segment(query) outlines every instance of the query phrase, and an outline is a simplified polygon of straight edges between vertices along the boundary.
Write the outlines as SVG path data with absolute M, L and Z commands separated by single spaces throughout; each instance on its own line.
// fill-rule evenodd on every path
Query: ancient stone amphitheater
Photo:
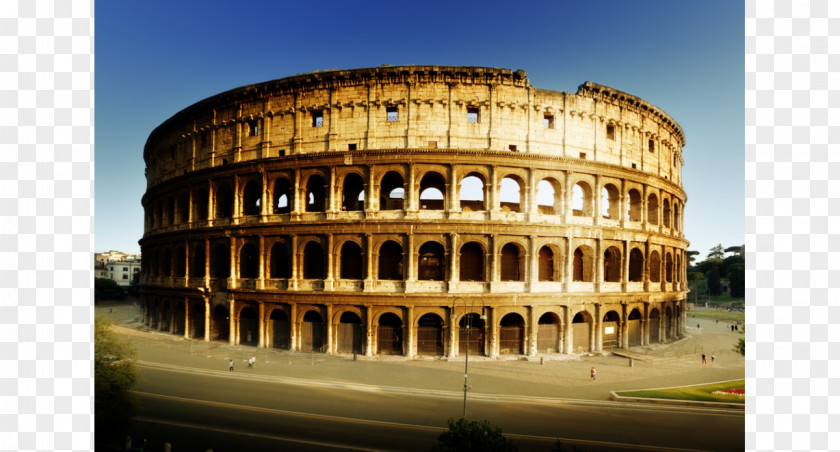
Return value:
M 141 285 L 145 322 L 152 328 L 209 341 L 336 354 L 457 357 L 465 354 L 489 356 L 586 353 L 668 341 L 685 331 L 685 268 L 687 243 L 683 234 L 682 149 L 686 142 L 680 126 L 662 110 L 633 95 L 587 81 L 574 94 L 531 87 L 525 72 L 494 68 L 441 66 L 384 67 L 316 72 L 238 88 L 205 99 L 172 116 L 151 133 L 144 150 L 147 180 Z

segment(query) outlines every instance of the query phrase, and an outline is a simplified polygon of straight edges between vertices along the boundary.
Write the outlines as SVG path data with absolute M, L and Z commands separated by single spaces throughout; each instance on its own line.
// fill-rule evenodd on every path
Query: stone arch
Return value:
M 620 192 L 616 186 L 611 183 L 607 183 L 602 188 L 602 214 L 603 218 L 614 220 L 620 220 Z
M 314 308 L 306 309 L 302 314 L 300 325 L 301 325 L 300 331 L 301 351 L 310 351 L 323 352 L 325 343 L 324 337 L 325 333 L 325 329 L 324 320 L 320 312 Z
M 573 186 L 572 199 L 572 212 L 573 216 L 588 217 L 593 217 L 593 207 L 594 203 L 592 189 L 588 182 L 583 181 L 579 181 Z
M 150 271 L 151 275 L 158 277 L 162 276 L 161 275 L 160 262 L 160 253 L 158 249 L 155 249 L 152 254 L 152 258 L 150 262 Z
M 603 263 L 604 267 L 603 272 L 603 276 L 604 282 L 621 282 L 622 270 L 622 261 L 621 252 L 616 246 L 609 246 L 604 252 L 604 259 Z
M 329 202 L 328 195 L 328 186 L 326 183 L 324 178 L 319 174 L 312 174 L 307 178 L 305 197 L 306 212 L 324 212 Z
M 661 342 L 660 329 L 660 311 L 656 308 L 652 308 L 648 315 L 648 342 Z
M 446 178 L 435 171 L 429 171 L 424 174 L 420 181 L 419 190 L 420 210 L 444 210 L 446 198 Z
M 222 182 L 217 185 L 214 198 L 215 204 L 215 218 L 230 218 L 233 216 L 234 206 L 234 193 L 229 183 L 225 182 Z
M 580 311 L 573 316 L 571 328 L 572 328 L 572 345 L 574 352 L 589 352 L 592 348 L 593 321 L 591 315 L 585 311 Z
M 417 320 L 417 354 L 431 356 L 443 356 L 445 340 L 444 335 L 444 321 L 437 313 L 425 313 Z
M 272 193 L 272 212 L 275 214 L 279 214 L 290 213 L 294 208 L 293 186 L 289 180 L 284 177 L 277 177 L 274 182 L 274 187 Z
M 198 220 L 208 220 L 208 214 L 209 191 L 204 187 L 198 189 L 194 203 L 195 213 L 195 218 Z
M 673 271 L 674 267 L 673 262 L 672 253 L 668 252 L 665 255 L 665 282 L 669 283 L 673 283 Z
M 404 279 L 403 270 L 403 250 L 400 244 L 392 240 L 388 240 L 381 245 L 378 251 L 378 279 L 383 280 L 400 280 Z
M 360 211 L 364 210 L 364 200 L 359 198 L 363 196 L 365 184 L 362 176 L 354 172 L 351 172 L 345 176 L 342 186 L 342 211 Z
M 446 276 L 446 266 L 445 249 L 443 245 L 435 241 L 427 241 L 420 246 L 418 254 L 418 280 L 444 281 Z
M 164 217 L 165 225 L 171 225 L 175 224 L 175 200 L 173 196 L 169 196 L 166 201 L 165 210 L 165 215 Z
M 559 265 L 561 260 L 551 245 L 543 245 L 538 252 L 538 281 L 560 281 Z
M 499 193 L 500 209 L 503 211 L 522 212 L 522 206 L 524 205 L 525 191 L 524 189 L 525 185 L 524 181 L 517 175 L 513 174 L 509 174 L 502 178 L 499 185 Z
M 609 310 L 604 316 L 602 320 L 602 325 L 601 327 L 603 331 L 602 342 L 602 348 L 615 348 L 619 346 L 620 336 L 619 332 L 620 316 L 615 310 Z
M 189 215 L 190 209 L 189 205 L 190 201 L 189 194 L 188 192 L 183 192 L 179 195 L 177 208 L 178 212 L 178 223 L 189 223 Z
M 230 250 L 228 246 L 222 243 L 216 243 L 212 249 L 211 254 L 210 265 L 211 277 L 216 278 L 230 278 Z
M 648 196 L 648 217 L 647 222 L 650 224 L 657 225 L 659 224 L 658 217 L 658 209 L 659 211 L 658 203 L 658 198 L 656 194 L 652 193 Z
M 500 281 L 524 281 L 526 262 L 525 263 L 526 254 L 524 249 L 520 244 L 513 242 L 509 242 L 502 247 L 500 251 L 501 260 L 500 277 Z
M 189 317 L 187 320 L 187 326 L 190 339 L 191 338 L 203 339 L 205 336 L 205 302 L 193 300 L 189 302 Z
M 163 276 L 168 277 L 172 277 L 172 255 L 171 248 L 167 247 L 164 249 L 163 258 L 161 264 L 161 269 Z
M 322 245 L 316 240 L 311 240 L 305 244 L 303 256 L 303 279 L 323 279 L 326 274 L 326 261 Z
M 459 262 L 460 266 L 459 271 L 461 281 L 485 281 L 485 263 L 483 246 L 477 242 L 468 242 L 460 248 Z
M 460 207 L 462 211 L 482 211 L 487 210 L 486 207 L 487 194 L 486 189 L 486 179 L 483 174 L 476 172 L 471 172 L 461 179 L 459 195 Z
M 381 355 L 399 355 L 403 354 L 403 323 L 400 316 L 392 312 L 384 312 L 378 316 L 376 321 L 377 327 L 377 353 Z
M 268 347 L 282 349 L 291 349 L 291 344 L 290 323 L 289 318 L 284 309 L 279 307 L 271 310 L 268 317 L 268 322 L 267 329 L 269 333 L 268 336 Z
M 218 340 L 227 342 L 229 339 L 230 328 L 229 317 L 229 310 L 223 305 L 217 305 L 212 310 L 210 340 Z
M 575 248 L 573 259 L 573 281 L 584 282 L 594 282 L 594 277 L 593 273 L 594 265 L 594 252 L 592 248 L 586 245 L 582 245 Z
M 239 344 L 255 346 L 259 344 L 259 334 L 258 317 L 256 309 L 250 305 L 246 305 L 241 308 L 237 317 L 238 322 Z
M 628 217 L 629 221 L 636 222 L 640 222 L 642 218 L 641 215 L 642 203 L 641 194 L 635 188 L 628 191 Z
M 190 262 L 190 277 L 206 277 L 206 255 L 204 243 L 197 243 L 192 246 L 192 254 Z
M 358 313 L 351 311 L 345 311 L 341 313 L 337 323 L 336 334 L 336 353 L 362 354 L 363 338 L 363 323 L 361 317 Z
M 538 212 L 542 214 L 551 215 L 559 214 L 562 210 L 562 195 L 561 184 L 554 178 L 549 177 L 543 179 L 538 183 L 537 190 L 537 204 Z
M 473 354 L 479 356 L 485 356 L 485 332 L 486 328 L 485 321 L 478 313 L 470 312 L 460 317 L 458 322 L 459 328 L 459 354 Z
M 501 318 L 499 330 L 499 354 L 524 354 L 525 320 L 519 313 L 509 313 Z
M 554 312 L 547 312 L 539 316 L 537 328 L 537 353 L 557 353 L 561 352 L 562 334 L 562 326 L 560 316 Z
M 660 259 L 659 252 L 654 250 L 650 252 L 649 263 L 649 276 L 650 282 L 659 283 L 660 281 L 660 269 L 661 263 Z
M 240 249 L 239 254 L 239 278 L 254 279 L 259 277 L 259 253 L 255 245 L 251 243 L 244 243 Z
M 270 250 L 269 269 L 270 278 L 283 279 L 287 279 L 291 277 L 291 265 L 289 251 L 284 242 L 277 240 L 272 246 Z
M 671 227 L 671 209 L 670 202 L 668 198 L 663 198 L 663 211 L 662 213 L 663 225 L 666 229 Z
M 364 271 L 365 270 L 363 252 L 361 246 L 353 240 L 346 240 L 341 246 L 339 256 L 339 275 L 340 279 L 351 279 L 356 280 L 365 278 Z
M 404 179 L 401 173 L 396 171 L 388 171 L 380 180 L 380 203 L 379 210 L 401 210 L 404 208 L 405 196 L 405 186 Z
M 241 208 L 243 216 L 258 215 L 261 213 L 262 194 L 262 183 L 256 179 L 252 179 L 245 184 L 242 190 L 242 201 Z
M 639 249 L 634 247 L 631 250 L 629 257 L 629 276 L 628 278 L 630 282 L 643 282 L 644 257 L 642 253 Z
M 177 246 L 174 261 L 174 277 L 185 277 L 186 273 L 187 263 L 186 250 L 184 246 Z
M 673 205 L 673 229 L 678 232 L 681 228 L 680 219 L 680 205 L 678 201 L 674 200 Z
M 640 312 L 637 308 L 633 308 L 627 318 L 627 326 L 628 338 L 627 343 L 630 347 L 642 345 L 642 316 Z

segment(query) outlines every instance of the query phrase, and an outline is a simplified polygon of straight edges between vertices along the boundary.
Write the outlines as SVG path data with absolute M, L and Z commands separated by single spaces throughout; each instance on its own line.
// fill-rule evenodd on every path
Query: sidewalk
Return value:
M 731 331 L 729 323 L 689 318 L 685 337 L 674 343 L 615 350 L 616 355 L 607 351 L 602 356 L 586 356 L 554 354 L 539 355 L 534 359 L 494 359 L 470 356 L 467 369 L 472 396 L 485 395 L 597 400 L 610 401 L 610 391 L 669 387 L 714 382 L 745 378 L 745 358 L 731 350 L 740 335 Z M 228 359 L 234 359 L 236 376 L 252 375 L 256 378 L 297 379 L 351 385 L 366 385 L 418 391 L 441 391 L 463 393 L 465 362 L 463 356 L 453 360 L 422 358 L 410 360 L 400 357 L 359 357 L 355 362 L 352 355 L 334 355 L 230 345 L 225 343 L 190 340 L 167 333 L 149 331 L 139 322 L 140 310 L 135 306 L 118 306 L 110 314 L 108 307 L 96 308 L 96 313 L 110 316 L 118 334 L 131 340 L 137 348 L 140 364 L 173 366 L 187 370 L 228 373 Z M 257 363 L 254 368 L 247 368 L 247 358 L 256 355 Z M 597 368 L 597 382 L 590 381 L 589 372 L 591 367 Z M 710 364 L 702 365 L 700 356 L 704 351 Z M 714 366 L 709 359 L 713 353 L 716 357 Z M 628 357 L 634 358 L 632 368 Z

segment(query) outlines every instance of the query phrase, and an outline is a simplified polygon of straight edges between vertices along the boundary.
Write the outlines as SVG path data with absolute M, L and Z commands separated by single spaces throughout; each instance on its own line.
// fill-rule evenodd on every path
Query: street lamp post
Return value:
M 466 419 L 466 411 L 467 391 L 469 390 L 468 379 L 469 344 L 471 339 L 471 334 L 472 318 L 471 314 L 475 303 L 475 299 L 471 300 L 469 312 L 466 308 L 467 308 L 466 300 L 458 296 L 453 302 L 451 318 L 453 323 L 457 317 L 454 311 L 455 306 L 460 299 L 463 303 L 466 317 L 467 340 L 465 356 L 464 390 L 463 411 L 463 418 Z M 484 312 L 485 307 L 482 299 L 480 299 L 482 306 L 482 312 L 480 319 L 486 319 Z

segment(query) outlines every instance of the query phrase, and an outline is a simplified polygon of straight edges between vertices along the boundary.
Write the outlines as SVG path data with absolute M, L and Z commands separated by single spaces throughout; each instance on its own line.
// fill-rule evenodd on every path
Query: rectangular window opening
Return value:
M 638 168 L 637 167 L 636 163 L 632 163 L 632 168 L 634 169 Z
M 547 129 L 554 129 L 554 116 L 552 115 L 544 115 L 544 128 Z
M 655 145 L 653 140 L 651 139 L 648 144 L 650 153 L 655 151 Z
M 278 154 L 278 156 L 282 156 L 281 157 L 286 155 L 286 150 L 284 149 L 279 149 Z
M 351 151 L 355 151 L 357 149 L 357 145 L 355 143 L 352 143 L 348 144 L 348 150 Z
M 318 112 L 313 112 L 313 127 L 322 127 L 324 122 L 323 119 L 323 112 L 321 111 L 316 111 Z
M 586 159 L 586 153 L 583 153 L 583 152 L 579 154 L 579 157 L 582 159 Z
M 428 147 L 432 149 L 436 149 L 437 147 L 437 141 L 428 141 Z
M 467 110 L 467 122 L 470 123 L 478 123 L 479 121 L 479 109 L 476 107 L 468 107 Z
M 613 125 L 607 125 L 607 138 L 611 140 L 615 140 L 615 126 Z
M 517 152 L 517 146 L 515 145 L 509 145 L 509 150 L 512 152 Z
M 257 121 L 251 121 L 248 123 L 249 131 L 249 136 L 258 136 L 259 130 L 258 124 Z
M 398 112 L 397 107 L 388 107 L 386 108 L 387 116 L 387 122 L 397 122 L 398 120 Z

